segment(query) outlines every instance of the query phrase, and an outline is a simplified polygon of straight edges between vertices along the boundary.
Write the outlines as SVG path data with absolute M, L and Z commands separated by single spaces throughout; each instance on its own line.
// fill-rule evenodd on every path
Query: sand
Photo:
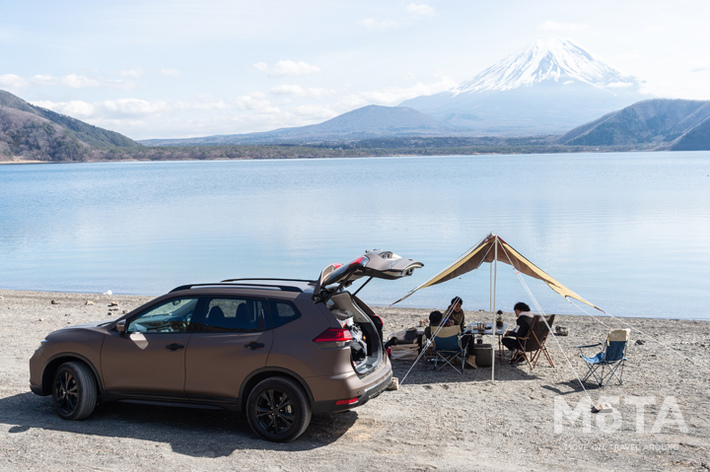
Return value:
M 569 336 L 549 340 L 548 346 L 555 368 L 542 358 L 533 371 L 525 364 L 496 364 L 496 380 L 491 382 L 491 368 L 468 369 L 461 375 L 448 368 L 437 372 L 423 362 L 415 366 L 398 390 L 388 391 L 360 408 L 339 415 L 315 417 L 306 433 L 292 444 L 274 444 L 255 438 L 242 415 L 225 411 L 162 407 L 119 403 L 100 405 L 88 421 L 65 422 L 53 414 L 50 397 L 38 397 L 29 391 L 28 360 L 46 333 L 70 324 L 118 317 L 151 297 L 12 291 L 0 290 L 0 471 L 54 470 L 63 471 L 175 470 L 216 471 L 236 470 L 293 471 L 331 470 L 348 471 L 387 470 L 448 471 L 483 470 L 489 471 L 710 470 L 710 322 L 629 318 L 622 321 L 584 316 L 558 315 L 555 324 L 569 328 Z M 624 321 L 634 327 L 622 386 L 614 383 L 602 390 L 587 384 L 587 393 L 579 387 L 574 374 L 586 371 L 575 346 L 602 341 L 610 328 L 625 328 Z M 429 313 L 427 309 L 378 308 L 388 334 L 415 325 Z M 413 361 L 393 360 L 395 375 L 402 381 Z M 613 405 L 611 413 L 591 413 L 591 404 L 603 402 Z M 467 311 L 467 320 L 482 318 L 483 313 Z M 513 324 L 513 315 L 505 314 L 505 321 Z

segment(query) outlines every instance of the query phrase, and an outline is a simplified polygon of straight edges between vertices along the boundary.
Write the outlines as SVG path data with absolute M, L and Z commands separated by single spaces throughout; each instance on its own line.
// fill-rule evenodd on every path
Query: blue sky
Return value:
M 571 39 L 625 74 L 644 80 L 644 89 L 653 96 L 710 100 L 710 0 L 617 0 L 405 1 L 258 0 L 249 2 L 220 0 L 186 1 L 16 1 L 0 0 L 0 88 L 36 104 L 137 139 L 186 137 L 253 132 L 317 123 L 368 104 L 395 105 L 410 97 L 443 91 L 471 78 L 490 65 L 546 36 Z

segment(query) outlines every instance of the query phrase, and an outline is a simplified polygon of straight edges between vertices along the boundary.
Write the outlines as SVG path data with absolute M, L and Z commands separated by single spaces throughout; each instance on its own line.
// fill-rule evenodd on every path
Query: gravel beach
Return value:
M 153 297 L 0 290 L 0 471 L 152 471 L 183 470 L 216 472 L 229 470 L 296 471 L 328 470 L 349 471 L 390 470 L 442 471 L 538 471 L 549 470 L 574 471 L 624 470 L 710 471 L 710 322 L 702 321 L 557 315 L 554 325 L 568 328 L 569 335 L 549 339 L 548 346 L 555 368 L 543 356 L 532 372 L 526 363 L 497 363 L 493 382 L 490 368 L 468 369 L 461 375 L 448 368 L 437 372 L 422 362 L 413 367 L 399 389 L 388 391 L 356 410 L 332 416 L 314 417 L 307 432 L 293 443 L 278 444 L 261 441 L 251 432 L 243 415 L 231 412 L 118 403 L 100 405 L 88 420 L 77 422 L 62 421 L 52 412 L 51 397 L 39 397 L 29 391 L 28 361 L 41 339 L 52 330 L 79 323 L 117 317 Z M 633 328 L 623 384 L 610 383 L 604 390 L 588 384 L 585 392 L 574 377 L 587 371 L 574 345 L 602 342 L 610 328 Z M 385 322 L 385 335 L 418 325 L 430 309 L 383 307 L 375 309 Z M 401 382 L 412 365 L 412 360 L 393 360 L 395 375 Z M 608 403 L 614 407 L 610 413 L 591 413 L 591 404 Z M 487 321 L 491 318 L 482 312 L 466 311 L 467 321 Z M 505 313 L 505 322 L 514 324 L 514 315 Z

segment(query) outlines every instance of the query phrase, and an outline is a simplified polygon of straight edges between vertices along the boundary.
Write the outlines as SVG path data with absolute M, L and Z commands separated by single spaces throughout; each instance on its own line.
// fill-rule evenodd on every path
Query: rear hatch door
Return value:
M 378 250 L 373 250 L 346 264 L 332 264 L 323 269 L 316 284 L 314 296 L 322 299 L 327 292 L 326 287 L 337 285 L 336 289 L 330 292 L 334 292 L 344 287 L 348 287 L 354 281 L 363 277 L 377 278 L 391 280 L 411 275 L 415 269 L 423 267 L 422 263 L 412 259 L 404 258 L 390 251 Z

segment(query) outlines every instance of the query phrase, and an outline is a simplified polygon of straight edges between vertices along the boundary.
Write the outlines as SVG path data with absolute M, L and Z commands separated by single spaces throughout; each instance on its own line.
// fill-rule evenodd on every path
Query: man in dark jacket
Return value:
M 514 307 L 514 311 L 516 315 L 516 328 L 505 333 L 502 343 L 510 350 L 513 351 L 513 359 L 515 359 L 515 351 L 520 348 L 518 338 L 522 338 L 526 337 L 532 323 L 533 317 L 530 312 L 530 309 L 528 305 L 522 302 L 517 302 Z

